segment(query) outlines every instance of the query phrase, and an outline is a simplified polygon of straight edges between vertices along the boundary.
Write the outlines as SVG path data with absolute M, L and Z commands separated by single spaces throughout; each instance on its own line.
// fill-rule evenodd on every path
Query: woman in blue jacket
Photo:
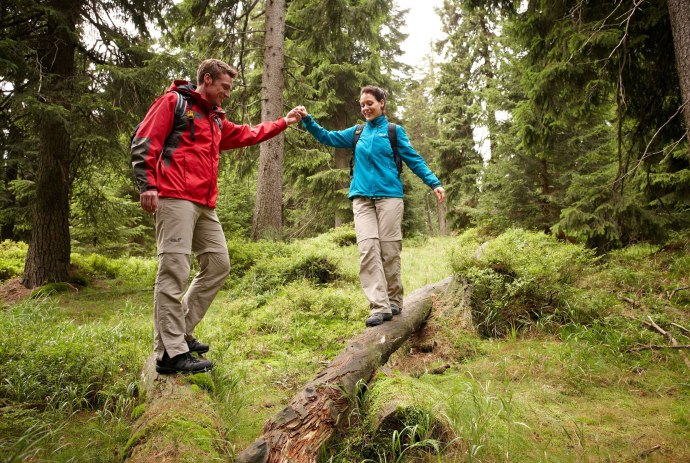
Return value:
M 360 108 L 366 122 L 355 145 L 355 136 L 358 126 L 339 131 L 329 131 L 319 126 L 303 107 L 296 108 L 301 112 L 303 126 L 316 140 L 325 145 L 337 148 L 355 148 L 353 173 L 348 197 L 352 200 L 356 235 L 360 258 L 360 279 L 363 290 L 370 304 L 371 315 L 366 319 L 366 326 L 377 326 L 400 313 L 403 307 L 403 290 L 400 268 L 400 255 L 402 247 L 403 188 L 388 132 L 388 121 L 385 115 L 386 94 L 384 90 L 375 86 L 365 86 L 360 91 Z M 411 145 L 404 129 L 398 124 L 395 128 L 399 155 L 403 162 L 434 191 L 440 204 L 445 201 L 445 192 L 439 180 L 430 170 L 425 161 Z

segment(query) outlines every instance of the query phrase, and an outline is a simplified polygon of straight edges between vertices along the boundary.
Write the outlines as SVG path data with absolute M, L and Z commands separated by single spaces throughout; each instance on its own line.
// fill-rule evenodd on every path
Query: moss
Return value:
M 175 461 L 213 461 L 226 458 L 228 451 L 224 448 L 222 427 L 206 394 L 194 383 L 191 387 L 176 387 L 172 393 L 154 400 L 147 408 L 140 421 L 141 428 L 132 436 L 125 447 L 124 456 L 131 457 L 132 463 L 153 461 L 153 455 L 160 449 L 167 449 L 175 454 Z M 200 377 L 205 375 L 193 375 Z
M 132 420 L 136 420 L 138 419 L 145 413 L 146 409 L 146 405 L 147 404 L 143 403 L 137 406 L 136 406 L 132 412 L 131 417 Z
M 386 376 L 380 375 L 367 394 L 366 400 L 367 408 L 367 423 L 369 427 L 378 424 L 373 422 L 376 416 L 391 404 L 397 404 L 394 419 L 398 423 L 391 423 L 385 427 L 393 426 L 402 428 L 418 424 L 422 417 L 433 415 L 439 404 L 443 404 L 446 399 L 441 391 L 431 385 L 406 376 Z
M 31 298 L 35 298 L 43 296 L 48 296 L 53 294 L 65 292 L 70 291 L 71 287 L 68 283 L 62 282 L 57 282 L 55 283 L 50 283 L 40 287 L 33 290 L 31 294 Z

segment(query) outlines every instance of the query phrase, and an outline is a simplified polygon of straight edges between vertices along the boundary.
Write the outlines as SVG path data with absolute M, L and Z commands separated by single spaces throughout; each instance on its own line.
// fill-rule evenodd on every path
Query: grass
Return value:
M 671 246 L 638 245 L 597 258 L 585 251 L 520 231 L 512 231 L 489 245 L 479 265 L 485 274 L 511 275 L 510 283 L 523 282 L 513 300 L 498 291 L 492 310 L 530 313 L 530 317 L 501 318 L 503 325 L 478 332 L 463 326 L 463 308 L 455 298 L 436 310 L 426 329 L 433 351 L 415 354 L 412 340 L 394 355 L 386 373 L 360 398 L 354 426 L 345 438 L 323 451 L 323 462 L 491 462 L 690 461 L 690 384 L 688 372 L 677 351 L 629 349 L 668 341 L 641 323 L 649 315 L 683 344 L 690 344 L 688 335 L 671 323 L 690 328 L 690 290 L 690 261 L 687 242 L 680 239 Z M 90 255 L 73 258 L 87 284 L 74 291 L 54 293 L 17 303 L 0 311 L 0 327 L 5 335 L 0 341 L 0 453 L 4 461 L 117 462 L 132 434 L 132 423 L 147 410 L 138 392 L 138 372 L 151 348 L 152 276 L 155 272 L 155 259 L 111 259 Z M 283 408 L 287 401 L 364 326 L 367 305 L 358 283 L 357 250 L 346 227 L 315 238 L 287 244 L 231 242 L 231 261 L 238 264 L 197 330 L 198 337 L 213 346 L 209 356 L 216 368 L 194 387 L 207 397 L 225 429 L 223 447 L 237 453 L 256 438 L 267 418 Z M 406 293 L 455 272 L 465 276 L 477 266 L 470 258 L 482 240 L 474 230 L 457 237 L 417 239 L 404 243 L 402 261 Z M 388 402 L 407 390 L 407 412 L 399 428 L 380 431 L 371 427 L 369 417 L 379 404 Z M 439 365 L 449 365 L 443 374 L 430 373 Z M 5 242 L 14 260 L 18 247 Z M 440 422 L 445 432 L 436 433 Z

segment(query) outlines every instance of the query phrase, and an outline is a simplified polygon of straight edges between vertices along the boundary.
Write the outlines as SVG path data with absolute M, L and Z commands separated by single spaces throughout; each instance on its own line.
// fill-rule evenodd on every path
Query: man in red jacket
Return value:
M 254 145 L 280 134 L 290 125 L 302 119 L 294 108 L 286 116 L 275 121 L 266 121 L 255 126 L 237 125 L 226 120 L 221 105 L 229 94 L 238 71 L 220 60 L 208 59 L 201 63 L 197 72 L 198 88 L 185 81 L 175 81 L 164 95 L 154 102 L 133 137 L 131 146 L 133 172 L 139 188 L 141 205 L 144 210 L 155 215 L 158 259 L 158 269 L 154 292 L 154 348 L 158 373 L 193 372 L 207 371 L 213 367 L 210 361 L 193 356 L 190 352 L 207 353 L 210 347 L 196 340 L 193 333 L 229 273 L 230 265 L 226 240 L 215 211 L 217 187 L 219 151 Z M 191 253 L 195 253 L 201 269 L 187 288 L 190 270 Z

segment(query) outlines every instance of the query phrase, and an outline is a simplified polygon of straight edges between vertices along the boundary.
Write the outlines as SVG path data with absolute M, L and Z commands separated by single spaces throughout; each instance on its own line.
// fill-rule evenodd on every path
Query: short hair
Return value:
M 218 59 L 206 59 L 200 63 L 197 73 L 197 84 L 202 84 L 205 74 L 209 74 L 214 81 L 222 75 L 220 74 L 227 74 L 233 79 L 237 77 L 238 71 L 233 67 Z
M 365 93 L 370 94 L 375 97 L 378 102 L 382 101 L 387 99 L 387 92 L 383 89 L 377 86 L 372 85 L 368 85 L 361 88 L 360 95 Z

